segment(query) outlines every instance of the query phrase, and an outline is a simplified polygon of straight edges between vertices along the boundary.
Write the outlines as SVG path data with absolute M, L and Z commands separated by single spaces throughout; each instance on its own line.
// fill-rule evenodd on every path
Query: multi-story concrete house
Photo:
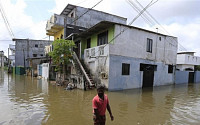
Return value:
M 194 56 L 194 53 L 196 52 L 181 52 L 177 53 L 177 61 L 176 66 L 177 70 L 184 71 L 194 71 L 194 66 L 196 65 L 200 65 L 200 57 Z
M 40 40 L 24 39 L 13 39 L 14 42 L 15 40 L 15 67 L 19 66 L 26 67 L 30 67 L 29 60 L 30 59 L 38 59 L 35 63 L 36 63 L 35 65 L 36 67 L 38 63 L 39 64 L 41 60 L 40 59 L 45 58 L 45 46 L 47 46 L 53 43 L 51 42 L 53 41 L 44 40 Z
M 67 38 L 70 34 L 74 33 L 78 33 L 82 32 L 100 22 L 101 21 L 110 21 L 119 23 L 126 24 L 127 19 L 125 18 L 110 14 L 92 9 L 82 7 L 69 4 L 68 4 L 61 13 L 60 15 L 56 14 L 52 15 L 50 19 L 50 20 L 47 21 L 46 28 L 47 33 L 46 34 L 50 36 L 54 36 L 54 40 L 57 39 L 62 39 Z
M 177 55 L 176 70 L 177 70 L 176 73 L 176 79 L 175 83 L 177 84 L 184 83 L 199 83 L 200 81 L 200 71 L 195 71 L 195 70 L 194 66 L 196 65 L 200 65 L 200 57 L 194 56 L 194 53 L 196 52 L 178 52 Z
M 83 59 L 85 64 L 90 70 L 93 79 L 97 79 L 106 85 L 109 90 L 119 90 L 137 88 L 157 86 L 162 85 L 173 84 L 175 81 L 175 69 L 177 53 L 177 37 L 169 36 L 155 32 L 150 31 L 136 27 L 126 25 L 112 22 L 103 21 L 82 33 L 75 37 L 74 41 L 80 41 L 80 46 L 79 51 L 76 51 L 79 59 Z

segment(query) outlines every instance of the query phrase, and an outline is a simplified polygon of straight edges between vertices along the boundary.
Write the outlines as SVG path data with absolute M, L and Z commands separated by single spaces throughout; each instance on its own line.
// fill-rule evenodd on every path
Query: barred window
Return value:
M 146 51 L 152 53 L 153 40 L 148 38 L 147 39 L 147 46 Z

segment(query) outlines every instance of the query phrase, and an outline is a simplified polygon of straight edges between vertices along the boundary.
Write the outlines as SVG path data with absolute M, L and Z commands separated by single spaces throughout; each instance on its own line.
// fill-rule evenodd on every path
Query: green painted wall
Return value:
M 111 41 L 114 37 L 114 26 L 113 26 L 109 28 L 108 31 L 108 44 L 109 42 L 113 44 L 114 42 L 115 41 Z
M 99 34 L 95 34 L 91 36 L 91 48 L 94 47 L 98 46 L 97 45 L 97 35 Z
M 105 30 L 104 30 L 92 35 L 93 36 L 88 37 L 89 39 L 91 37 L 91 48 L 94 47 L 98 46 L 97 45 L 97 38 L 98 34 L 103 32 L 107 30 L 108 30 L 108 42 L 113 43 L 113 41 L 110 41 L 113 39 L 114 35 L 114 26 L 111 26 L 111 27 Z M 87 47 L 87 40 L 86 39 L 82 39 L 81 42 L 81 54 L 85 53 L 84 52 L 84 49 L 88 48 Z

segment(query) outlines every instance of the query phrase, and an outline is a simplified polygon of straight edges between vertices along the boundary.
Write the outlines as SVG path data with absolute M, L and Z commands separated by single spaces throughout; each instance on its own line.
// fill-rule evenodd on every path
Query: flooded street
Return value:
M 44 80 L 28 77 L 16 75 L 9 75 L 5 72 L 0 72 L 0 125 L 38 125 L 42 124 L 55 125 L 89 125 L 93 124 L 92 119 L 92 99 L 96 94 L 96 90 L 85 91 L 76 89 L 77 90 L 68 91 L 64 90 L 63 87 L 53 85 Z M 107 92 L 113 114 L 115 119 L 112 123 L 107 112 L 107 125 L 138 125 L 136 124 L 145 125 L 172 125 L 170 124 L 179 125 L 200 125 L 200 84 L 192 84 L 186 85 L 175 85 L 156 87 L 149 89 L 137 89 L 113 92 Z

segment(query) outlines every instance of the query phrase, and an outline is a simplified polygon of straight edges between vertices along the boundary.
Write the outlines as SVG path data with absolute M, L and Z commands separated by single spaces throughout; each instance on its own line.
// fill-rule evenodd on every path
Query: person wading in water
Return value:
M 105 87 L 105 86 L 101 84 L 97 86 L 97 95 L 93 98 L 92 103 L 93 111 L 93 115 L 94 125 L 105 125 L 106 118 L 105 114 L 106 110 L 106 107 L 110 115 L 111 120 L 112 120 L 113 122 L 114 118 L 112 114 L 108 99 L 107 95 L 105 93 L 104 95 Z

